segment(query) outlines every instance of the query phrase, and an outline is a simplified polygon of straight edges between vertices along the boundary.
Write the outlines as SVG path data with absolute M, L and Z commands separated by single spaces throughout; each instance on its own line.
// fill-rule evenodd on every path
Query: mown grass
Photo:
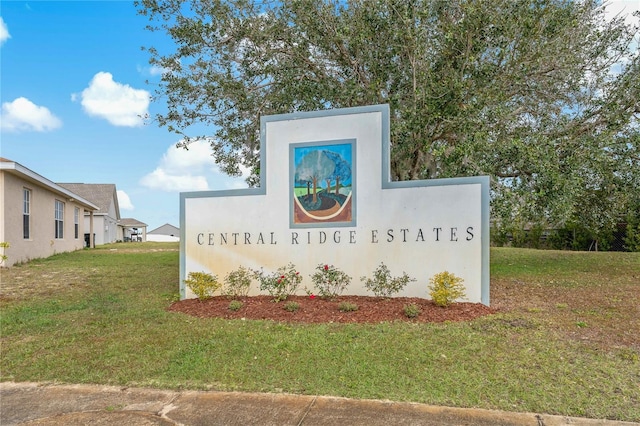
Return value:
M 422 402 L 431 404 L 535 412 L 634 421 L 640 421 L 640 348 L 633 345 L 604 348 L 589 341 L 569 338 L 557 328 L 556 311 L 571 312 L 571 301 L 561 301 L 568 306 L 551 310 L 511 310 L 465 323 L 419 324 L 402 322 L 371 325 L 341 324 L 305 325 L 243 320 L 199 319 L 165 310 L 178 294 L 178 256 L 176 243 L 151 247 L 154 251 L 141 251 L 142 243 L 132 243 L 76 252 L 34 261 L 2 272 L 2 287 L 10 287 L 13 280 L 28 278 L 33 286 L 47 286 L 48 281 L 81 269 L 83 278 L 72 286 L 58 286 L 56 293 L 43 292 L 2 300 L 0 324 L 2 351 L 0 355 L 0 380 L 70 382 L 184 389 L 208 389 L 299 393 Z M 575 281 L 575 288 L 608 285 L 614 296 L 616 286 L 640 286 L 640 254 L 569 253 L 511 249 L 492 249 L 492 273 L 498 282 L 512 281 L 524 286 L 563 286 Z
M 615 283 L 628 283 L 639 284 L 640 257 L 639 253 L 609 252 L 579 252 L 525 249 L 508 249 L 492 248 L 491 253 L 491 277 L 496 278 L 523 279 L 555 285 L 569 286 L 600 285 L 606 284 L 611 281 Z

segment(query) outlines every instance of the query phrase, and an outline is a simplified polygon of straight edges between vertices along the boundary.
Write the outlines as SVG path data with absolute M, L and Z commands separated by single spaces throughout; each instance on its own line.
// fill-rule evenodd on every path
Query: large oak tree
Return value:
M 391 170 L 394 181 L 472 175 L 492 176 L 492 216 L 501 224 L 537 223 L 552 227 L 580 221 L 595 230 L 611 226 L 640 201 L 640 66 L 638 25 L 625 25 L 623 18 L 606 19 L 599 1 L 531 0 L 362 0 L 222 1 L 138 0 L 138 11 L 149 18 L 149 29 L 166 32 L 176 45 L 170 52 L 147 46 L 151 63 L 164 69 L 156 100 L 166 101 L 166 112 L 156 115 L 157 122 L 180 135 L 186 143 L 196 137 L 211 137 L 212 154 L 225 173 L 238 176 L 241 165 L 254 171 L 249 183 L 258 185 L 259 157 L 259 119 L 261 115 L 385 103 L 391 107 Z M 209 125 L 209 135 L 188 134 L 193 124 Z

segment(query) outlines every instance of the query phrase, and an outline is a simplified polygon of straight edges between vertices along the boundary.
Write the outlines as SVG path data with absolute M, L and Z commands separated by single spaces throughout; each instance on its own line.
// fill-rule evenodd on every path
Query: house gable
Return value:
M 166 235 L 178 237 L 180 233 L 180 232 L 179 228 L 167 223 L 153 230 L 148 232 L 148 234 L 161 235 Z
M 95 203 L 100 208 L 95 214 L 95 244 L 99 245 L 116 242 L 118 238 L 119 231 L 118 224 L 120 220 L 120 213 L 115 184 L 94 184 L 72 183 L 60 183 L 59 185 L 69 190 L 80 194 L 87 199 Z M 85 216 L 85 221 L 88 220 Z

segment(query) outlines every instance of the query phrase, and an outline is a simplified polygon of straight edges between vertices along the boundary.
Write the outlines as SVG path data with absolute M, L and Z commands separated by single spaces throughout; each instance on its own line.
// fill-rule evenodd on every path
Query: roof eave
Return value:
M 51 191 L 66 198 L 69 202 L 74 202 L 82 206 L 87 210 L 94 211 L 99 210 L 98 206 L 70 191 L 58 185 L 51 181 L 16 162 L 10 161 L 2 161 L 0 164 L 0 171 L 4 171 L 11 174 L 17 175 L 26 180 L 47 188 Z

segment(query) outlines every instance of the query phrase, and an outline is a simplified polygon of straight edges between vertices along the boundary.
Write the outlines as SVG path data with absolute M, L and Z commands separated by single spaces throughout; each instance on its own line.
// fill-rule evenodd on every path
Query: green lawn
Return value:
M 0 327 L 1 335 L 0 374 L 1 381 L 53 381 L 65 383 L 90 383 L 182 389 L 209 389 L 298 393 L 386 399 L 442 405 L 536 412 L 640 422 L 640 339 L 636 338 L 640 282 L 640 253 L 581 253 L 492 248 L 492 304 L 502 312 L 466 323 L 423 324 L 409 323 L 300 325 L 258 321 L 199 319 L 165 310 L 178 294 L 178 243 L 121 243 L 34 261 L 1 271 Z

